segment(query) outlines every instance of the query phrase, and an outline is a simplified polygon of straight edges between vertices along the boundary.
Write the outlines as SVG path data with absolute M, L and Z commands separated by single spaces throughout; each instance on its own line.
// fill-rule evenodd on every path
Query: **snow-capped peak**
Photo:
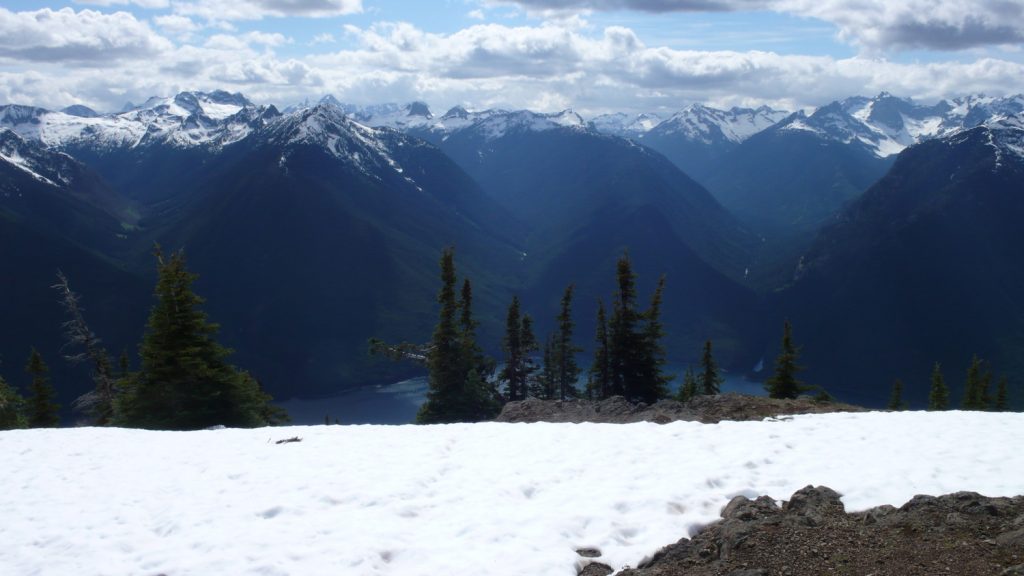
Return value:
M 895 97 L 885 91 L 873 98 L 855 97 L 821 107 L 808 117 L 802 115 L 791 117 L 780 123 L 779 129 L 812 131 L 827 139 L 863 145 L 878 157 L 886 157 L 900 152 L 907 147 L 925 140 L 946 136 L 962 130 L 982 125 L 997 117 L 1009 117 L 1024 113 L 1024 97 L 993 98 L 982 96 L 971 96 L 950 101 L 941 101 L 931 106 L 919 104 L 909 99 Z
M 374 178 L 380 179 L 383 171 L 390 170 L 402 176 L 404 170 L 395 160 L 391 151 L 393 146 L 404 146 L 413 145 L 411 138 L 392 130 L 369 127 L 355 121 L 341 108 L 333 104 L 327 103 L 284 115 L 270 123 L 261 134 L 269 143 L 283 148 L 280 165 L 287 168 L 294 146 L 310 146 L 324 151 L 335 158 L 345 161 L 356 169 Z M 422 190 L 410 177 L 403 175 L 404 180 L 418 189 Z
M 388 104 L 369 106 L 358 106 L 342 104 L 332 97 L 330 103 L 361 124 L 377 128 L 385 127 L 400 130 L 404 130 L 428 127 L 432 122 L 434 117 L 427 104 L 420 101 L 415 101 L 404 105 Z
M 60 112 L 16 106 L 0 107 L 0 126 L 8 127 L 26 138 L 38 141 L 49 147 L 61 148 L 72 145 L 86 145 L 101 148 L 128 148 L 155 143 L 166 143 L 177 147 L 208 146 L 220 147 L 242 139 L 265 121 L 266 112 L 276 116 L 276 109 L 257 107 L 240 94 L 231 94 L 224 91 L 207 92 L 183 92 L 172 97 L 154 97 L 128 111 L 115 114 L 99 115 L 84 107 L 76 107 Z
M 656 126 L 661 123 L 663 119 L 655 113 L 642 113 L 634 115 L 623 113 L 612 113 L 594 117 L 591 121 L 592 126 L 599 132 L 629 138 L 640 138 Z
M 695 103 L 678 112 L 652 129 L 650 134 L 662 137 L 677 134 L 690 140 L 711 144 L 724 141 L 734 143 L 739 143 L 775 124 L 787 116 L 788 112 L 778 111 L 765 106 L 755 109 L 735 107 L 728 110 L 722 110 Z
M 481 115 L 480 119 L 469 128 L 478 131 L 488 140 L 501 138 L 510 133 L 527 132 L 541 132 L 557 129 L 587 130 L 587 124 L 578 114 L 571 110 L 566 110 L 556 113 L 537 113 L 525 110 L 508 112 L 504 111 L 494 111 Z

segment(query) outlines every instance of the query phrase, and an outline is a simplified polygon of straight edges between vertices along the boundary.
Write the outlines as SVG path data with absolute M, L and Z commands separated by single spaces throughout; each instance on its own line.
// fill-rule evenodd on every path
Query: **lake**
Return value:
M 390 384 L 355 388 L 332 396 L 315 399 L 291 399 L 280 404 L 289 412 L 294 424 L 302 425 L 323 424 L 326 416 L 331 423 L 338 422 L 342 424 L 410 424 L 425 399 L 428 385 L 426 377 L 418 377 Z M 753 395 L 765 395 L 762 382 L 749 380 L 739 374 L 726 373 L 721 392 L 734 392 Z M 685 368 L 674 367 L 671 371 L 677 375 L 682 374 Z M 682 378 L 677 378 L 671 385 L 674 391 Z

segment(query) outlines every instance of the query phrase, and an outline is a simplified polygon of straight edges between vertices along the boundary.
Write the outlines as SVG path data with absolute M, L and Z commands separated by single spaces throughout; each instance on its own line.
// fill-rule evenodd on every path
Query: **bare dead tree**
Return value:
M 87 362 L 92 365 L 92 378 L 95 385 L 94 389 L 77 398 L 72 404 L 75 409 L 90 414 L 95 425 L 108 425 L 113 415 L 114 400 L 117 391 L 109 356 L 101 341 L 89 328 L 84 318 L 79 295 L 70 289 L 68 279 L 62 272 L 57 272 L 58 283 L 52 286 L 59 293 L 59 301 L 69 318 L 62 325 L 66 341 L 61 351 L 70 351 L 64 354 L 64 358 L 72 364 L 79 364 Z

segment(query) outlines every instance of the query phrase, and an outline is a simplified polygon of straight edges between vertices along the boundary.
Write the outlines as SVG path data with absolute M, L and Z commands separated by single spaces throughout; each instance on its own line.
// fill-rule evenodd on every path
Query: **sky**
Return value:
M 586 116 L 615 111 L 669 113 L 696 102 L 722 107 L 768 105 L 789 110 L 817 106 L 853 95 L 871 96 L 883 91 L 925 102 L 982 93 L 997 97 L 1024 92 L 1024 0 L 505 0 L 5 0 L 0 10 L 0 103 L 30 104 L 53 109 L 80 103 L 101 111 L 119 110 L 127 103 L 192 90 L 241 92 L 256 103 L 284 106 L 330 94 L 353 105 L 425 100 L 437 114 L 456 104 L 475 110 L 496 107 L 551 112 L 571 108 Z

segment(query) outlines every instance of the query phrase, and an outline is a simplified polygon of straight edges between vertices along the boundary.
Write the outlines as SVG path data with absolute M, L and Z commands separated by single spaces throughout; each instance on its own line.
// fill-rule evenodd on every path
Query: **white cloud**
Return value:
M 75 3 L 80 4 L 103 6 L 124 5 L 135 5 L 143 8 L 154 9 L 158 9 L 167 8 L 170 4 L 170 0 L 74 0 Z
M 59 62 L 66 65 L 108 65 L 118 60 L 147 58 L 171 48 L 171 43 L 151 30 L 148 25 L 126 12 L 105 14 L 91 10 L 75 11 L 69 8 L 54 11 L 47 8 L 36 11 L 15 13 L 0 7 L 0 57 L 37 62 Z
M 332 44 L 337 42 L 336 38 L 333 34 L 327 33 L 322 33 L 314 36 L 312 40 L 309 43 L 310 46 L 321 44 Z
M 495 4 L 515 4 L 533 11 L 556 10 L 590 11 L 595 10 L 630 10 L 654 13 L 700 11 L 743 11 L 770 10 L 819 19 L 834 24 L 841 39 L 872 51 L 922 48 L 944 50 L 957 50 L 979 46 L 988 46 L 1024 42 L 1024 3 L 1017 0 L 860 0 L 853 2 L 847 0 L 491 0 Z
M 316 18 L 341 16 L 363 12 L 362 0 L 179 0 L 174 3 L 174 10 L 181 14 L 202 17 L 212 21 L 231 20 L 257 20 L 266 17 L 309 17 Z
M 423 99 L 440 110 L 457 103 L 479 108 L 498 107 L 555 110 L 570 106 L 585 113 L 609 111 L 670 111 L 695 101 L 723 106 L 764 102 L 792 107 L 817 105 L 856 94 L 870 95 L 884 90 L 928 101 L 978 92 L 1001 95 L 1019 91 L 1024 64 L 990 57 L 968 62 L 898 63 L 876 58 L 785 55 L 771 52 L 681 50 L 645 44 L 632 29 L 616 26 L 597 31 L 576 21 L 529 26 L 475 25 L 451 34 L 430 33 L 406 23 L 379 24 L 363 29 L 349 25 L 344 28 L 350 48 L 296 58 L 281 57 L 274 51 L 290 41 L 284 35 L 259 32 L 214 34 L 199 44 L 174 46 L 164 39 L 161 50 L 149 51 L 145 59 L 121 59 L 102 73 L 53 58 L 47 60 L 12 52 L 10 46 L 42 45 L 41 39 L 19 38 L 0 32 L 0 46 L 8 63 L 0 74 L 0 102 L 34 103 L 55 108 L 80 101 L 98 109 L 117 109 L 127 100 L 140 101 L 151 95 L 169 95 L 181 90 L 210 90 L 218 88 L 241 92 L 258 102 L 284 104 L 330 92 L 341 99 L 362 104 Z
M 1008 0 L 904 0 L 897 2 L 882 0 L 863 0 L 853 3 L 837 0 L 777 0 L 776 9 L 821 19 L 835 24 L 839 29 L 840 37 L 850 42 L 873 50 L 927 48 L 943 50 L 957 50 L 977 46 L 1024 42 L 1024 3 Z
M 467 13 L 466 16 L 471 19 L 478 20 L 485 20 L 486 16 L 484 11 L 480 9 L 474 9 Z
M 194 34 L 202 28 L 190 18 L 178 15 L 170 14 L 153 17 L 154 24 L 166 33 L 173 35 L 182 40 L 187 41 L 193 38 Z

